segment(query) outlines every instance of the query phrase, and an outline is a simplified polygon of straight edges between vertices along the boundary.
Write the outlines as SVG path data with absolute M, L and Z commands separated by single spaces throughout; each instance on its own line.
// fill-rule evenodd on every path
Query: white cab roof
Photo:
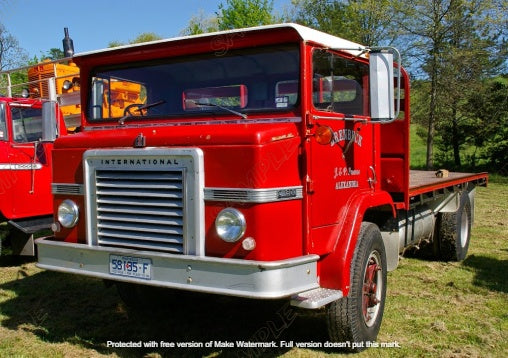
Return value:
M 133 44 L 100 50 L 80 53 L 73 57 L 78 57 L 90 55 L 97 53 L 115 50 L 131 48 L 162 43 L 171 43 L 191 39 L 195 39 L 211 37 L 234 35 L 234 34 L 255 32 L 273 29 L 282 29 L 286 28 L 295 30 L 304 42 L 313 42 L 321 45 L 327 48 L 340 49 L 355 55 L 361 55 L 365 46 L 308 27 L 293 23 L 284 23 L 280 24 L 268 25 L 254 27 L 215 32 L 186 36 L 177 37 L 154 41 L 137 44 Z

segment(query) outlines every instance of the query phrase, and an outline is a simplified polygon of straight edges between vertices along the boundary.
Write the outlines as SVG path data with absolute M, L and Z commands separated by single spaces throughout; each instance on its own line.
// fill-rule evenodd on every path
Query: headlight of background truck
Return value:
M 57 213 L 58 220 L 63 227 L 68 228 L 72 228 L 77 224 L 79 216 L 79 209 L 76 203 L 71 200 L 65 200 L 59 205 Z

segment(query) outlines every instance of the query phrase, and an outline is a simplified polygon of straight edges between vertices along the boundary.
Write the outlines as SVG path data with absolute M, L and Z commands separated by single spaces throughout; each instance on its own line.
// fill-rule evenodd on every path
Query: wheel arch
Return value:
M 357 243 L 362 222 L 373 220 L 378 227 L 382 227 L 387 220 L 396 217 L 396 211 L 391 196 L 386 192 L 380 192 L 374 193 L 370 192 L 367 194 L 356 196 L 349 202 L 345 220 L 337 238 L 333 251 L 322 258 L 319 263 L 320 286 L 332 289 L 338 289 L 342 291 L 344 296 L 348 295 L 350 287 L 351 275 L 351 264 Z

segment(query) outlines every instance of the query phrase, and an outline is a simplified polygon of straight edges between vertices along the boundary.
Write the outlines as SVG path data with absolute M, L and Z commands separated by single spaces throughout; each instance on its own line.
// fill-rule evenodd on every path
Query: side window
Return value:
M 6 122 L 5 103 L 0 103 L 0 140 L 4 141 L 8 140 L 8 136 Z
M 42 108 L 20 107 L 11 106 L 12 129 L 14 141 L 21 143 L 34 142 L 42 138 Z
M 365 116 L 369 115 L 369 98 L 368 77 L 369 71 L 368 64 L 360 63 L 343 58 L 335 54 L 325 50 L 316 49 L 313 53 L 313 103 L 316 109 L 331 112 L 342 113 L 346 115 L 358 115 Z
M 204 108 L 212 106 L 218 106 L 243 108 L 247 107 L 248 95 L 247 87 L 241 83 L 240 85 L 236 85 L 212 87 L 208 87 L 189 89 L 184 90 L 182 95 L 183 99 L 183 106 L 184 110 Z
M 146 88 L 139 83 L 111 78 L 105 78 L 93 77 L 92 82 L 91 111 L 91 118 L 95 119 L 118 118 L 124 116 L 125 108 L 131 105 L 142 104 L 146 103 Z
M 285 81 L 281 81 L 276 83 L 276 92 L 275 96 L 276 102 L 276 108 L 285 108 L 289 106 L 287 105 L 295 106 L 298 100 L 299 86 L 299 80 L 287 80 Z

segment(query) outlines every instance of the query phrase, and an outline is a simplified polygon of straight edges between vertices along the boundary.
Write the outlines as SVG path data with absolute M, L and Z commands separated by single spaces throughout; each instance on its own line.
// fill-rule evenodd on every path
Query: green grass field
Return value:
M 324 357 L 338 354 L 331 349 L 286 347 L 266 350 L 230 348 L 160 348 L 160 342 L 195 342 L 204 344 L 211 341 L 283 341 L 298 343 L 325 342 L 327 338 L 323 311 L 297 311 L 284 301 L 253 301 L 204 295 L 173 294 L 164 299 L 167 308 L 154 308 L 154 304 L 137 311 L 128 310 L 120 300 L 114 288 L 106 288 L 100 280 L 44 271 L 37 268 L 33 262 L 9 262 L 8 257 L 0 260 L 0 357 L 93 357 L 98 356 L 139 357 L 180 356 L 195 357 L 242 356 Z M 508 310 L 508 282 L 506 276 L 508 269 L 508 185 L 493 183 L 486 188 L 477 188 L 476 221 L 467 258 L 461 263 L 446 263 L 407 258 L 402 259 L 398 269 L 388 274 L 387 302 L 383 322 L 378 340 L 379 344 L 398 345 L 399 348 L 372 348 L 356 356 L 361 357 L 502 357 L 508 350 Z M 107 341 L 120 342 L 157 342 L 159 348 L 107 348 Z

